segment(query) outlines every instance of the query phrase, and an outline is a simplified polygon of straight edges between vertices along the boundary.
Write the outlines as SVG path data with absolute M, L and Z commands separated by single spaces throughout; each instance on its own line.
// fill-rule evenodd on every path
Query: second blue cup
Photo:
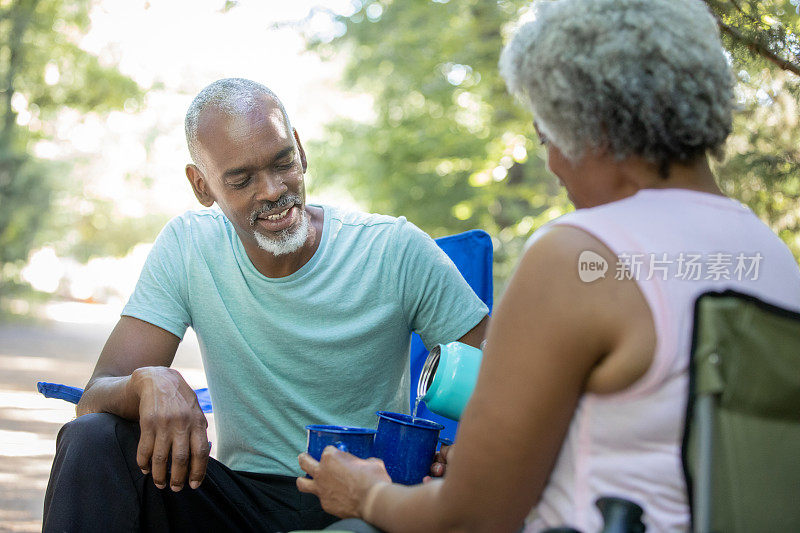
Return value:
M 376 430 L 358 427 L 331 425 L 310 425 L 306 426 L 308 432 L 307 452 L 319 462 L 323 451 L 326 446 L 331 445 L 358 457 L 366 459 L 373 456 L 373 443 Z
M 387 471 L 393 482 L 409 485 L 421 483 L 423 479 L 429 472 L 437 446 L 439 433 L 445 427 L 438 423 L 404 414 L 382 411 L 377 412 L 379 419 L 377 432 L 374 444 L 374 454 L 383 460 Z

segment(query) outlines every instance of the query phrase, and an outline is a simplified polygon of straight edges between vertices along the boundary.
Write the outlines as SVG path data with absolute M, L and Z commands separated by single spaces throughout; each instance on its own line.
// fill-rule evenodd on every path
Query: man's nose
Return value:
M 268 201 L 275 202 L 289 190 L 283 179 L 278 174 L 274 174 L 267 172 L 263 172 L 256 176 L 258 186 L 257 189 L 257 200 L 262 201 Z

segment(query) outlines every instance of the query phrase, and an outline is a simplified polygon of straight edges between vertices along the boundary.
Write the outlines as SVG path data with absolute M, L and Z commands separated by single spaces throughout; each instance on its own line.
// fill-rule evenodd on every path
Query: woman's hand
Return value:
M 374 458 L 363 460 L 328 445 L 323 451 L 320 462 L 317 461 L 307 453 L 300 454 L 298 458 L 300 467 L 314 479 L 310 479 L 301 477 L 297 478 L 297 486 L 300 491 L 314 494 L 318 496 L 325 511 L 341 518 L 364 518 L 365 505 L 370 489 L 379 484 L 391 484 L 391 479 L 387 473 L 382 460 Z

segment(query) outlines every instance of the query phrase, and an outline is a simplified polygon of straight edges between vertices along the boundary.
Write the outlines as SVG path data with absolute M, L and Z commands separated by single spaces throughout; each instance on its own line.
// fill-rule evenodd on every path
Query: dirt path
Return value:
M 0 323 L 0 531 L 41 531 L 43 499 L 55 447 L 56 436 L 61 426 L 75 416 L 74 406 L 64 401 L 44 398 L 37 392 L 36 381 L 47 381 L 83 387 L 90 375 L 96 359 L 118 316 L 115 312 L 81 304 L 66 304 L 49 314 L 59 319 L 33 324 Z M 206 386 L 196 339 L 190 330 L 181 344 L 173 366 L 179 369 L 193 387 Z M 210 440 L 215 441 L 213 415 L 209 420 Z

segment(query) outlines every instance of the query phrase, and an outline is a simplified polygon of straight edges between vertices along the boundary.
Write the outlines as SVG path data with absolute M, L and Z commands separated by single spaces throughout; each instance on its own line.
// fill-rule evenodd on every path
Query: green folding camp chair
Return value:
M 754 297 L 732 291 L 704 293 L 696 301 L 690 377 L 690 390 L 683 447 L 683 464 L 689 491 L 694 533 L 725 532 L 797 531 L 800 526 L 800 314 L 768 304 Z

